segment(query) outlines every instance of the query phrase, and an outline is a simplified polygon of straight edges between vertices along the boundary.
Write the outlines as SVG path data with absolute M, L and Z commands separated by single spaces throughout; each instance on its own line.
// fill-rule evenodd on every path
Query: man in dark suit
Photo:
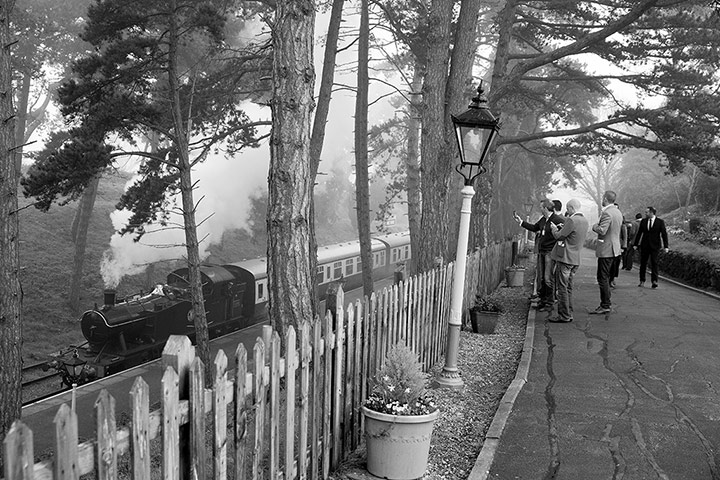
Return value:
M 634 243 L 635 248 L 640 248 L 640 271 L 639 276 L 640 280 L 639 287 L 643 287 L 646 279 L 646 272 L 648 260 L 650 260 L 652 288 L 657 288 L 658 284 L 658 255 L 660 250 L 668 251 L 668 237 L 664 221 L 656 216 L 656 209 L 653 207 L 647 207 L 646 212 L 646 218 L 641 221 Z

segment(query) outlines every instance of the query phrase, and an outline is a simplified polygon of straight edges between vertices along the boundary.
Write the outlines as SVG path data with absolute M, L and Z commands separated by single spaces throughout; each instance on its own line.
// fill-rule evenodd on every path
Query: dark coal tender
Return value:
M 159 357 L 169 335 L 186 335 L 195 343 L 195 332 L 188 286 L 188 268 L 182 268 L 169 273 L 166 284 L 159 284 L 151 291 L 118 298 L 114 290 L 105 290 L 103 304 L 85 312 L 81 319 L 81 327 L 86 343 L 80 346 L 72 346 L 47 364 L 61 372 L 65 385 L 80 384 L 115 373 Z M 266 257 L 223 265 L 201 265 L 204 300 L 210 338 L 267 321 L 268 283 Z M 362 286 L 359 242 L 353 241 L 318 248 L 317 280 L 319 298 L 323 299 L 330 284 L 341 280 L 346 291 Z M 394 276 L 398 280 L 398 273 L 411 257 L 409 232 L 375 236 L 372 240 L 373 262 L 373 276 L 375 281 Z

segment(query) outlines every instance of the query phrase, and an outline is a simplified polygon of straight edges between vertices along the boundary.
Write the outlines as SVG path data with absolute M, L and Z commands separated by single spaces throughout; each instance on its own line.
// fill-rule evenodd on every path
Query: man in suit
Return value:
M 568 215 L 561 229 L 551 222 L 551 231 L 557 241 L 550 256 L 555 263 L 555 282 L 558 299 L 558 316 L 547 320 L 557 323 L 567 323 L 573 320 L 572 294 L 574 274 L 577 270 L 581 260 L 581 253 L 588 229 L 588 222 L 580 211 L 580 201 L 572 198 L 566 205 Z
M 597 224 L 593 225 L 592 229 L 598 236 L 596 246 L 597 268 L 596 276 L 600 291 L 600 304 L 591 314 L 604 314 L 611 312 L 611 291 L 610 284 L 612 277 L 611 271 L 614 265 L 616 257 L 622 255 L 620 237 L 622 222 L 622 214 L 615 203 L 616 195 L 615 191 L 607 190 L 603 196 L 602 203 L 603 209 Z
M 540 236 L 538 244 L 537 261 L 537 276 L 539 287 L 538 292 L 540 296 L 540 301 L 538 307 L 540 311 L 547 311 L 551 310 L 554 303 L 554 286 L 552 264 L 550 257 L 551 252 L 556 242 L 551 232 L 549 223 L 559 224 L 563 222 L 564 218 L 554 213 L 554 203 L 548 199 L 544 199 L 541 203 L 543 216 L 534 224 L 524 221 L 517 213 L 513 213 L 515 221 L 527 230 L 539 233 Z
M 665 224 L 663 220 L 656 217 L 656 209 L 653 207 L 647 207 L 646 212 L 646 218 L 641 221 L 634 243 L 634 247 L 640 249 L 640 271 L 639 276 L 640 280 L 639 287 L 643 287 L 646 279 L 646 274 L 648 259 L 650 260 L 652 288 L 657 288 L 658 284 L 658 255 L 660 250 L 668 251 L 668 237 Z

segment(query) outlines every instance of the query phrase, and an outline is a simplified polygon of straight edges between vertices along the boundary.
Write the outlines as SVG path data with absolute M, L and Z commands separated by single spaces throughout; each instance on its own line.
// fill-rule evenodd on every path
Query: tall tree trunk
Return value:
M 312 320 L 316 309 L 314 294 L 316 276 L 312 266 L 315 262 L 311 248 L 311 199 L 314 181 L 309 150 L 310 130 L 315 76 L 313 64 L 314 0 L 289 0 L 277 3 L 276 16 L 272 31 L 273 45 L 273 91 L 272 108 L 273 124 L 270 143 L 269 197 L 268 212 L 268 276 L 270 287 L 270 318 L 274 329 L 283 336 L 288 326 L 298 327 L 301 322 Z
M 178 47 L 179 35 L 176 15 L 172 14 L 170 18 L 170 29 L 168 60 L 168 77 L 171 99 L 171 108 L 173 119 L 174 140 L 178 156 L 178 167 L 180 171 L 180 184 L 185 235 L 189 282 L 198 356 L 205 365 L 206 379 L 212 379 L 212 365 L 209 346 L 209 336 L 203 296 L 198 236 L 195 215 L 195 203 L 193 197 L 193 185 L 189 155 L 187 131 L 183 119 L 179 92 L 180 88 L 178 77 Z M 170 4 L 172 13 L 177 11 L 176 0 L 171 0 Z
M 354 141 L 355 153 L 356 185 L 356 213 L 358 221 L 358 227 L 362 266 L 363 291 L 365 296 L 370 297 L 373 291 L 373 267 L 370 228 L 368 145 L 367 137 L 368 131 L 368 99 L 369 77 L 368 71 L 369 51 L 369 23 L 368 0 L 361 0 L 360 11 L 360 25 L 358 43 L 358 64 L 357 87 L 355 118 L 355 136 Z
M 344 0 L 333 0 L 326 41 L 322 73 L 316 110 L 314 118 L 309 151 L 311 166 L 311 174 L 313 191 L 324 143 L 325 131 L 332 93 L 337 52 L 337 46 L 342 16 Z M 310 250 L 311 258 L 311 271 L 315 271 L 317 266 L 317 243 L 315 231 L 315 223 L 314 192 L 310 194 L 311 207 L 310 238 L 311 246 Z M 315 288 L 313 301 L 317 306 L 318 300 Z
M 0 440 L 4 439 L 14 420 L 19 419 L 21 414 L 22 325 L 22 291 L 19 278 L 18 211 L 18 201 L 17 197 L 19 173 L 15 156 L 15 113 L 12 102 L 12 72 L 10 64 L 10 51 L 12 44 L 10 29 L 10 14 L 14 4 L 14 0 L 1 0 L 0 5 L 0 92 L 0 148 L 0 366 Z M 4 455 L 0 455 L 1 468 Z
M 421 180 L 419 154 L 420 153 L 421 109 L 422 102 L 421 91 L 424 72 L 421 64 L 416 62 L 414 68 L 412 85 L 411 86 L 410 103 L 406 122 L 408 131 L 407 138 L 407 156 L 406 160 L 407 180 L 407 203 L 408 219 L 411 242 L 411 252 L 420 252 L 421 222 Z M 408 271 L 411 275 L 417 273 L 417 261 L 413 253 Z
M 332 92 L 337 53 L 337 47 L 342 15 L 344 0 L 333 0 L 326 41 L 321 79 L 316 110 L 314 117 L 310 147 L 311 171 L 313 181 L 317 174 L 324 142 L 325 132 Z
M 463 113 L 468 107 L 471 98 L 476 92 L 477 85 L 473 83 L 472 69 L 477 48 L 477 29 L 480 4 L 480 0 L 462 0 L 455 30 L 448 82 L 446 88 L 446 105 L 444 121 L 446 141 L 453 155 L 448 155 L 447 161 L 451 162 L 453 166 L 459 163 L 459 159 L 453 124 L 450 115 Z M 464 185 L 464 180 L 462 176 L 451 173 L 447 208 L 449 212 L 449 236 L 447 242 L 447 255 L 454 255 L 456 251 L 458 238 L 453 232 L 458 232 L 462 199 L 460 193 Z M 468 242 L 469 250 L 473 250 L 475 244 Z
M 432 0 L 428 22 L 427 49 L 427 67 L 423 87 L 422 129 L 421 150 L 422 180 L 422 210 L 420 251 L 412 253 L 417 256 L 419 270 L 424 271 L 432 268 L 437 257 L 445 258 L 448 235 L 448 222 L 447 199 L 451 169 L 451 163 L 448 158 L 448 147 L 445 132 L 445 106 L 449 56 L 450 22 L 453 2 L 449 0 Z
M 80 296 L 82 276 L 83 272 L 89 225 L 97 193 L 99 181 L 99 176 L 96 176 L 86 188 L 80 201 L 76 215 L 77 222 L 73 222 L 73 240 L 75 248 L 73 273 L 70 286 L 69 295 L 69 299 L 72 310 L 77 312 L 80 306 Z

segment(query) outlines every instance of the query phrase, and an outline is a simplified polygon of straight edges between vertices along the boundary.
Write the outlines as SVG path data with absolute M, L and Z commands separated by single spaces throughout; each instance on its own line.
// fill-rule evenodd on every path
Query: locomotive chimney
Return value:
M 114 289 L 105 289 L 104 292 L 104 306 L 109 307 L 111 307 L 115 305 L 116 301 L 116 290 Z

